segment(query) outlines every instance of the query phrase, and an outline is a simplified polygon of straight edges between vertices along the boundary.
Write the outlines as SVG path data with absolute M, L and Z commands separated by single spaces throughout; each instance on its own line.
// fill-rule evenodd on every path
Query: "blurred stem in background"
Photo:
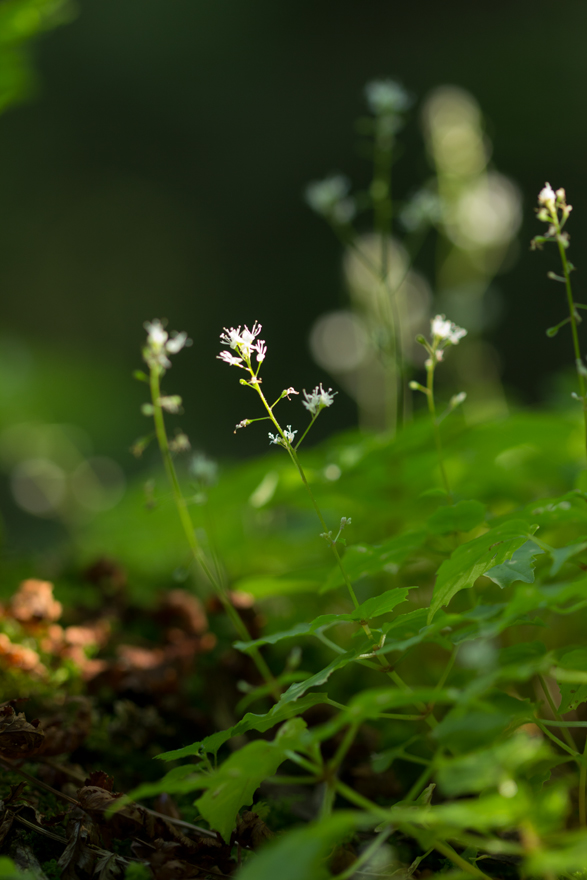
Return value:
M 371 116 L 357 120 L 358 133 L 368 139 L 362 151 L 373 164 L 370 190 L 350 196 L 350 182 L 340 174 L 310 185 L 305 192 L 308 204 L 327 221 L 345 248 L 344 275 L 352 306 L 320 316 L 311 332 L 310 345 L 314 359 L 334 377 L 357 402 L 360 426 L 395 431 L 411 413 L 411 397 L 408 390 L 411 371 L 424 368 L 414 336 L 424 331 L 432 310 L 432 293 L 426 280 L 414 268 L 414 261 L 431 226 L 437 230 L 435 286 L 438 290 L 433 312 L 444 311 L 469 328 L 471 343 L 453 359 L 454 380 L 468 392 L 466 418 L 474 420 L 502 415 L 507 411 L 495 350 L 478 337 L 499 317 L 499 293 L 493 286 L 493 278 L 512 258 L 515 237 L 521 221 L 521 199 L 517 187 L 507 178 L 488 168 L 492 146 L 484 131 L 482 114 L 475 99 L 463 89 L 445 86 L 435 89 L 423 103 L 422 121 L 427 151 L 435 175 L 402 204 L 392 200 L 392 167 L 398 156 L 397 135 L 412 101 L 402 87 L 390 80 L 367 83 L 366 96 Z M 373 213 L 372 233 L 358 231 L 353 220 L 366 210 Z M 395 236 L 403 230 L 402 241 Z

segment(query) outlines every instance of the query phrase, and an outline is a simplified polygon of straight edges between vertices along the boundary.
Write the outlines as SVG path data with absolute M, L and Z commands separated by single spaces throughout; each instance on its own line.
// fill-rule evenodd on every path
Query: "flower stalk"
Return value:
M 585 443 L 587 452 L 587 406 L 586 383 L 587 371 L 582 358 L 577 325 L 582 321 L 577 309 L 587 307 L 574 301 L 570 276 L 575 267 L 568 259 L 566 252 L 570 244 L 570 235 L 563 230 L 572 210 L 572 205 L 567 204 L 565 191 L 562 187 L 554 191 L 548 182 L 538 195 L 537 219 L 548 224 L 548 231 L 543 235 L 535 236 L 531 242 L 531 250 L 541 249 L 544 243 L 556 243 L 561 261 L 563 275 L 560 276 L 553 272 L 547 272 L 550 279 L 564 284 L 569 312 L 569 317 L 546 331 L 548 336 L 554 336 L 565 323 L 570 323 L 579 389 L 579 395 L 573 394 L 574 398 L 580 400 L 582 404 L 585 429 Z
M 143 350 L 143 357 L 149 368 L 148 380 L 152 402 L 143 407 L 143 412 L 153 417 L 156 437 L 182 528 L 194 560 L 200 567 L 208 579 L 240 638 L 250 641 L 250 635 L 245 624 L 230 600 L 225 586 L 220 578 L 212 569 L 198 541 L 186 500 L 182 492 L 172 455 L 172 451 L 165 424 L 164 409 L 170 409 L 166 401 L 173 400 L 171 412 L 177 412 L 182 400 L 177 396 L 170 398 L 161 396 L 161 379 L 171 364 L 167 354 L 174 354 L 192 344 L 185 333 L 169 337 L 161 321 L 156 320 L 145 324 L 148 334 L 147 342 Z M 280 699 L 281 691 L 279 685 L 258 649 L 254 648 L 250 653 L 258 670 L 276 701 Z
M 425 362 L 427 377 L 426 387 L 415 381 L 410 382 L 410 388 L 421 392 L 425 394 L 432 426 L 439 467 L 444 488 L 450 503 L 453 504 L 453 497 L 444 462 L 444 458 L 439 426 L 440 422 L 445 415 L 452 411 L 466 399 L 466 393 L 462 392 L 452 397 L 449 403 L 447 412 L 438 419 L 437 415 L 434 392 L 434 376 L 437 365 L 443 360 L 446 349 L 452 345 L 456 345 L 468 332 L 447 319 L 443 315 L 437 315 L 431 322 L 431 337 L 429 341 L 423 336 L 418 336 L 417 341 L 426 349 L 428 356 Z

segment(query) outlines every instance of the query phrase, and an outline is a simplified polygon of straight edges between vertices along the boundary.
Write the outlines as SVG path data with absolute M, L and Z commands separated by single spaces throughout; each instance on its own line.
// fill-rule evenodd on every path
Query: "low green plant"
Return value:
M 139 786 L 132 797 L 199 792 L 195 804 L 203 820 L 229 843 L 241 809 L 252 804 L 260 784 L 316 787 L 321 802 L 313 822 L 285 833 L 238 873 L 245 880 L 264 880 L 274 876 L 317 878 L 332 876 L 326 868 L 333 844 L 354 832 L 367 841 L 353 863 L 336 877 L 361 876 L 397 839 L 413 841 L 413 867 L 395 862 L 384 876 L 411 876 L 419 864 L 451 864 L 451 876 L 500 877 L 499 865 L 508 862 L 519 877 L 569 877 L 585 865 L 587 750 L 583 707 L 587 699 L 587 651 L 581 634 L 587 603 L 587 494 L 578 486 L 549 497 L 519 497 L 515 479 L 496 494 L 491 474 L 476 497 L 467 497 L 467 473 L 458 474 L 451 445 L 475 451 L 479 468 L 487 428 L 468 429 L 457 420 L 450 436 L 446 469 L 434 394 L 434 372 L 447 347 L 458 343 L 466 333 L 439 314 L 431 321 L 431 337 L 418 340 L 427 350 L 427 383 L 414 386 L 427 397 L 429 422 L 418 419 L 394 440 L 362 439 L 370 449 L 357 456 L 355 435 L 337 441 L 337 461 L 318 467 L 315 452 L 309 451 L 310 468 L 302 460 L 300 445 L 322 411 L 334 403 L 333 392 L 320 385 L 301 397 L 310 422 L 305 430 L 282 425 L 275 408 L 298 396 L 293 387 L 282 391 L 271 405 L 259 374 L 268 352 L 258 324 L 224 330 L 221 360 L 245 372 L 240 382 L 258 395 L 264 415 L 239 422 L 240 429 L 262 420 L 270 422 L 269 444 L 283 448 L 321 528 L 320 538 L 334 560 L 329 571 L 317 577 L 325 608 L 312 619 L 234 643 L 238 651 L 257 656 L 268 650 L 267 668 L 283 661 L 282 646 L 301 648 L 314 638 L 332 657 L 319 671 L 311 669 L 284 689 L 284 672 L 269 675 L 282 691 L 267 711 L 246 714 L 230 728 L 158 757 L 176 764 L 159 782 Z M 435 450 L 443 491 L 414 480 L 420 501 L 402 515 L 394 508 L 394 529 L 377 529 L 378 513 L 366 517 L 363 529 L 353 509 L 330 528 L 332 501 L 326 488 L 326 511 L 318 497 L 329 484 L 322 475 L 327 468 L 340 468 L 335 482 L 368 483 L 386 460 L 428 457 L 427 480 L 432 473 L 429 447 Z M 383 748 L 370 758 L 375 773 L 396 769 L 402 793 L 394 800 L 366 797 L 344 778 L 343 767 L 364 724 L 378 728 Z M 160 435 L 165 400 L 151 375 L 152 402 L 146 413 L 158 417 Z M 518 447 L 490 452 L 506 469 L 526 454 Z M 347 544 L 342 535 L 358 526 L 365 534 L 379 531 L 378 540 Z M 287 487 L 278 503 L 300 505 L 296 487 L 286 476 Z M 332 592 L 342 585 L 348 594 L 349 610 L 336 609 Z M 328 719 L 309 725 L 303 716 L 321 705 Z M 167 346 L 169 337 L 156 321 L 147 329 Z M 236 737 L 248 739 L 236 752 L 225 753 L 225 744 Z M 165 456 L 172 486 L 177 484 L 178 509 L 188 509 Z M 384 497 L 393 486 L 393 478 L 381 478 Z M 267 685 L 252 694 L 259 701 L 272 690 Z M 333 445 L 317 455 L 333 456 Z M 350 494 L 340 487 L 339 501 Z
M 350 878 L 363 876 L 410 877 L 427 866 L 439 876 L 493 878 L 508 877 L 552 879 L 582 876 L 587 859 L 587 649 L 584 638 L 587 605 L 587 491 L 574 417 L 515 415 L 503 423 L 467 425 L 461 416 L 439 425 L 465 399 L 463 393 L 452 396 L 443 415 L 438 415 L 434 374 L 446 351 L 464 338 L 467 331 L 438 314 L 431 320 L 430 337 L 417 337 L 426 352 L 426 384 L 411 380 L 410 388 L 425 395 L 428 411 L 396 434 L 364 435 L 352 431 L 302 455 L 300 448 L 319 415 L 334 403 L 334 392 L 320 384 L 310 392 L 286 388 L 271 403 L 261 371 L 268 356 L 260 325 L 223 329 L 221 361 L 244 372 L 239 381 L 258 396 L 262 415 L 241 420 L 235 431 L 267 420 L 270 444 L 288 454 L 235 467 L 204 502 L 223 519 L 213 545 L 200 515 L 202 496 L 186 494 L 172 456 L 189 448 L 187 438 L 168 439 L 164 413 L 178 413 L 181 398 L 162 394 L 160 383 L 174 355 L 189 343 L 185 333 L 169 336 L 162 321 L 149 321 L 143 355 L 150 372 L 136 377 L 149 384 L 151 398 L 142 411 L 152 418 L 175 505 L 193 558 L 218 596 L 239 637 L 233 648 L 253 658 L 264 684 L 243 684 L 242 717 L 228 728 L 157 757 L 174 765 L 161 780 L 139 786 L 129 797 L 194 796 L 199 818 L 228 843 L 238 843 L 239 811 L 254 804 L 261 784 L 268 804 L 274 786 L 282 803 L 284 786 L 315 791 L 313 820 L 284 832 L 238 870 L 239 880 Z M 534 238 L 534 247 L 552 240 L 558 244 L 563 270 L 567 299 L 580 394 L 586 414 L 585 374 L 578 341 L 578 307 L 572 296 L 565 224 L 570 212 L 564 191 L 547 186 L 539 194 L 538 219 L 549 223 L 548 234 Z M 397 794 L 366 794 L 351 782 L 352 753 L 365 729 L 376 730 L 380 745 L 369 757 L 370 773 L 395 775 Z M 259 638 L 251 638 L 231 599 L 229 587 L 250 590 L 275 615 Z M 348 867 L 333 873 L 328 867 L 339 842 L 363 841 Z M 276 409 L 300 398 L 309 421 L 305 429 L 292 427 L 297 417 L 279 418 Z M 377 226 L 383 236 L 388 230 L 383 184 Z M 335 215 L 335 225 L 344 226 L 346 215 Z M 259 712 L 243 711 L 256 702 Z M 277 523 L 286 523 L 287 540 Z

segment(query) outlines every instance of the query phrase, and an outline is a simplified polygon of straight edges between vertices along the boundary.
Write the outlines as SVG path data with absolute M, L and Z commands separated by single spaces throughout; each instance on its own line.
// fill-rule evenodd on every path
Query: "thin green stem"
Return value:
M 585 368 L 582 360 L 577 325 L 577 315 L 571 285 L 569 264 L 567 259 L 566 252 L 561 235 L 561 226 L 556 207 L 551 213 L 556 232 L 556 238 L 562 265 L 569 311 L 576 367 L 582 403 L 585 429 L 585 441 L 587 449 L 587 402 L 584 372 Z
M 382 846 L 390 835 L 392 831 L 391 825 L 382 831 L 357 858 L 349 867 L 339 874 L 334 875 L 333 880 L 347 880 L 357 876 L 358 869 L 368 862 L 378 851 Z
M 585 828 L 587 825 L 587 812 L 586 795 L 587 773 L 587 738 L 586 740 L 583 755 L 584 760 L 579 769 L 579 820 L 581 827 Z
M 434 381 L 435 359 L 435 352 L 431 353 L 430 364 L 427 368 L 427 379 L 426 394 L 429 412 L 432 424 L 440 471 L 445 490 L 452 505 L 453 499 L 444 464 L 442 446 L 439 427 L 437 423 L 436 410 L 434 398 Z
M 282 439 L 283 444 L 298 472 L 311 500 L 312 504 L 324 531 L 324 536 L 328 538 L 329 530 L 302 467 L 297 454 L 274 415 L 272 409 L 265 397 L 258 381 L 256 381 L 250 385 L 255 388 L 269 416 Z M 335 558 L 355 608 L 359 608 L 359 603 L 334 541 L 330 538 L 328 542 Z M 428 708 L 418 701 L 414 701 L 413 705 L 426 716 L 426 720 L 430 727 L 435 727 L 438 723 Z M 411 690 L 394 670 L 386 670 L 386 674 L 405 692 L 410 692 Z M 374 637 L 367 620 L 361 620 L 360 624 L 370 641 L 374 643 Z M 382 667 L 386 668 L 385 660 L 378 653 L 378 646 L 374 646 L 373 650 L 377 660 Z
M 150 366 L 150 387 L 156 436 L 167 476 L 171 486 L 173 497 L 180 521 L 189 546 L 195 560 L 203 570 L 218 596 L 238 635 L 245 641 L 250 641 L 250 635 L 245 624 L 231 602 L 223 585 L 210 566 L 198 542 L 186 501 L 181 490 L 171 453 L 161 404 L 160 377 L 159 369 L 155 366 Z M 266 662 L 256 647 L 250 653 L 259 672 L 270 689 L 277 702 L 281 695 L 281 690 Z
M 483 872 L 475 865 L 473 865 L 464 859 L 446 842 L 435 839 L 430 842 L 436 850 L 446 857 L 462 870 L 472 876 L 486 880 L 492 880 L 489 876 Z
M 542 675 L 538 675 L 541 686 L 554 717 L 558 721 L 562 720 L 560 715 L 555 706 L 546 682 Z M 568 746 L 576 752 L 576 744 L 568 728 L 561 726 L 561 731 Z

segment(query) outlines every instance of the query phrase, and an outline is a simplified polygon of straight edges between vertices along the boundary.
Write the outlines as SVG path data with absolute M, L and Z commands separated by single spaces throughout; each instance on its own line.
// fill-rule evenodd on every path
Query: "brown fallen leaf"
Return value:
M 39 654 L 32 649 L 20 644 L 12 642 L 6 634 L 0 632 L 0 659 L 7 667 L 16 667 L 32 673 L 37 676 L 45 677 L 47 671 L 45 667 L 41 662 Z
M 274 834 L 268 827 L 258 814 L 252 811 L 245 811 L 242 815 L 236 829 L 236 838 L 240 845 L 249 848 L 256 849 L 262 845 L 268 840 L 274 837 Z
M 8 605 L 8 611 L 16 619 L 24 623 L 28 622 L 53 621 L 60 619 L 62 611 L 62 605 L 53 598 L 53 584 L 49 582 L 35 579 L 28 579 L 21 583 L 18 590 L 12 597 Z
M 37 753 L 41 747 L 45 736 L 42 730 L 37 729 L 38 722 L 29 723 L 22 712 L 16 712 L 11 702 L 0 704 L 0 757 L 7 759 L 23 759 Z
M 55 715 L 40 720 L 40 729 L 45 733 L 45 738 L 38 753 L 48 757 L 71 753 L 77 749 L 85 740 L 90 732 L 92 722 L 91 705 L 88 699 L 84 697 L 72 697 L 65 700 L 63 705 Z
M 112 837 L 126 839 L 141 836 L 151 841 L 157 838 L 178 843 L 190 850 L 196 846 L 195 842 L 183 834 L 174 826 L 163 818 L 154 815 L 136 803 L 130 802 L 107 819 L 106 812 L 121 797 L 120 793 L 111 793 L 98 786 L 86 785 L 79 789 L 77 796 L 80 807 L 99 825 L 105 840 Z
M 178 627 L 190 635 L 200 635 L 208 630 L 208 620 L 203 605 L 197 597 L 185 590 L 177 588 L 165 593 L 158 610 L 157 619 L 165 625 Z

